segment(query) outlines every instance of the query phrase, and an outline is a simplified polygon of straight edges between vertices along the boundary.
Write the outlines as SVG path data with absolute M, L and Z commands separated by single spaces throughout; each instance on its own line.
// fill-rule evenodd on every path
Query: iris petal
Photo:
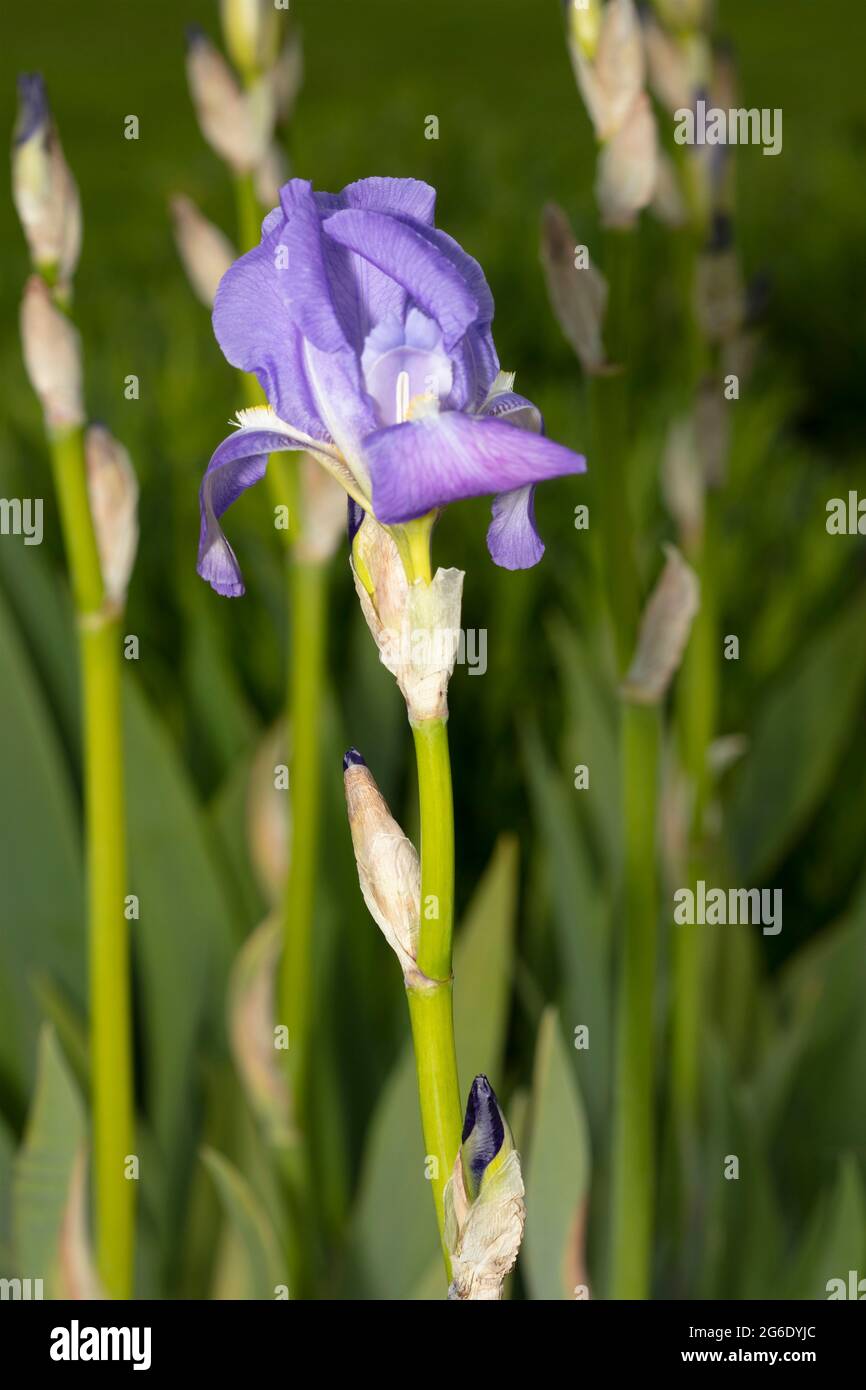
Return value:
M 586 459 L 551 440 L 495 419 L 484 419 L 448 412 L 376 431 L 364 442 L 365 455 L 371 477 L 373 509 L 383 524 L 393 524 L 424 515 L 433 508 L 463 498 L 505 492 L 554 477 L 583 472 Z
M 324 229 L 328 237 L 358 254 L 401 286 L 417 305 L 440 325 L 446 348 L 449 352 L 479 316 L 479 304 L 468 283 L 448 258 L 422 234 L 421 230 L 383 213 L 357 209 L 348 209 L 336 213 L 325 220 Z
M 510 570 L 528 569 L 538 563 L 544 554 L 545 547 L 535 526 L 534 505 L 534 484 L 496 495 L 492 503 L 492 520 L 487 533 L 487 545 L 491 557 L 498 566 Z
M 303 433 L 292 429 L 281 421 L 268 409 L 247 412 L 256 422 L 240 428 L 221 443 L 211 458 L 200 488 L 201 524 L 197 571 L 220 595 L 238 597 L 245 592 L 239 565 L 219 523 L 219 518 L 245 490 L 261 480 L 265 473 L 269 454 L 289 450 L 306 450 L 314 454 L 334 473 L 341 467 L 334 452 Z

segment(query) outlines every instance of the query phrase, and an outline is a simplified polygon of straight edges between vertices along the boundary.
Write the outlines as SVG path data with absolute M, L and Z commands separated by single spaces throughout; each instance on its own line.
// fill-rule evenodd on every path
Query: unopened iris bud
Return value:
M 279 39 L 279 20 L 273 0 L 221 0 L 221 19 L 227 49 L 232 60 L 245 78 L 253 78 L 268 70 L 276 59 Z
M 261 78 L 246 91 L 242 90 L 230 67 L 216 47 L 202 31 L 196 29 L 189 32 L 187 48 L 187 78 L 200 129 L 213 150 L 237 173 L 250 173 L 258 168 L 265 156 L 272 132 L 274 111 L 273 94 L 269 81 Z
M 478 1196 L 485 1181 L 493 1177 L 509 1154 L 514 1151 L 513 1139 L 492 1087 L 485 1075 L 481 1074 L 472 1083 L 465 1116 L 460 1154 L 466 1193 L 473 1202 Z
M 486 1077 L 480 1074 L 473 1082 L 468 1101 L 460 1150 L 444 1194 L 445 1220 L 445 1243 L 451 1259 L 452 1281 L 448 1297 L 453 1300 L 500 1300 L 503 1281 L 516 1261 L 525 1222 L 524 1190 L 519 1155 L 492 1087 Z
M 106 598 L 115 608 L 123 606 L 137 551 L 138 537 L 138 483 L 128 452 L 103 425 L 92 425 L 87 430 L 85 440 L 88 491 Z
M 430 719 L 447 717 L 447 691 L 459 644 L 463 571 L 438 569 L 429 585 L 419 578 L 410 583 L 398 549 L 391 533 L 366 512 L 353 541 L 351 561 L 356 590 L 366 620 L 380 653 L 380 660 L 395 677 L 406 702 L 410 722 L 414 724 Z
M 188 278 L 195 294 L 206 307 L 212 307 L 217 288 L 222 277 L 237 258 L 237 254 L 232 244 L 222 231 L 205 217 L 191 200 L 184 196 L 176 196 L 171 202 L 175 239 L 179 254 Z
M 28 377 L 42 405 L 46 428 L 50 434 L 58 434 L 82 424 L 84 420 L 80 339 L 75 327 L 55 303 L 49 288 L 40 275 L 33 275 L 26 283 L 21 307 L 20 322 L 23 354 Z
M 43 80 L 39 74 L 23 74 L 19 80 L 19 107 L 12 152 L 12 182 L 13 198 L 28 244 L 33 265 L 51 283 L 67 284 L 74 273 L 81 247 L 81 214 L 77 186 L 65 159 L 49 106 Z
M 272 70 L 271 77 L 276 109 L 276 118 L 279 123 L 288 122 L 293 114 L 303 78 L 303 51 L 299 33 L 292 29 Z
M 420 918 L 420 861 L 416 850 L 393 817 L 362 755 L 353 747 L 344 756 L 344 784 L 349 822 L 361 890 L 368 909 L 399 960 L 407 985 L 423 981 L 416 963 Z

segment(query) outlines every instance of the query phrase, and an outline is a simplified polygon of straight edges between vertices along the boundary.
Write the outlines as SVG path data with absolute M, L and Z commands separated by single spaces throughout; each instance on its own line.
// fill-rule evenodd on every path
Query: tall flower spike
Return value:
M 77 265 L 81 243 L 81 214 L 77 185 L 66 162 L 50 110 L 43 80 L 39 74 L 23 74 L 19 80 L 19 111 L 13 139 L 12 166 L 13 199 L 26 236 L 33 265 L 47 280 L 65 287 L 71 279 Z
M 344 756 L 344 784 L 349 822 L 361 890 L 368 909 L 399 960 L 407 985 L 423 982 L 416 963 L 420 917 L 420 864 L 417 852 L 392 816 L 370 771 L 360 753 L 353 747 Z
M 445 1241 L 451 1258 L 452 1274 L 449 1300 L 500 1300 L 503 1281 L 516 1261 L 525 1223 L 524 1189 L 519 1156 L 492 1087 L 484 1075 L 477 1076 L 473 1082 L 468 1099 L 461 1144 L 452 1175 L 445 1189 Z

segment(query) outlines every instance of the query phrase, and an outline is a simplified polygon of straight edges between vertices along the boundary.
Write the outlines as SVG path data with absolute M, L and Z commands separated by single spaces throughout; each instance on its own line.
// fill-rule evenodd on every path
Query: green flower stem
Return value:
M 649 1297 L 655 1177 L 654 1096 L 654 1010 L 658 891 L 655 848 L 655 825 L 661 717 L 657 708 L 625 704 L 622 714 L 623 815 L 624 835 L 624 882 L 622 900 L 624 928 L 619 969 L 616 1027 L 617 1070 L 614 1101 L 612 1161 L 611 1296 L 616 1299 L 643 1299 Z
M 238 234 L 242 252 L 246 252 L 259 244 L 263 214 L 255 189 L 254 177 L 252 173 L 235 175 L 235 190 L 237 213 Z
M 134 1247 L 135 1181 L 125 1178 L 125 1158 L 134 1152 L 134 1124 L 129 934 L 123 906 L 127 891 L 123 759 L 120 617 L 104 607 L 104 592 L 87 490 L 83 431 L 79 427 L 51 439 L 52 468 L 79 626 L 79 643 L 83 688 L 83 740 L 88 902 L 91 1088 L 94 1168 L 94 1187 L 98 1270 L 107 1292 L 122 1300 L 132 1295 Z
M 623 704 L 621 718 L 621 812 L 624 849 L 619 901 L 620 930 L 615 1012 L 616 1035 L 610 1238 L 610 1292 L 615 1299 L 647 1298 L 649 1294 L 655 1183 L 654 1073 L 653 1026 L 658 899 L 655 838 L 660 719 L 658 709 Z M 611 231 L 605 238 L 605 273 L 610 288 L 604 340 L 608 359 L 620 370 L 592 379 L 590 394 L 598 510 L 601 566 L 613 628 L 618 672 L 626 670 L 634 650 L 642 599 L 636 536 L 628 478 L 629 428 L 629 327 L 634 239 L 629 231 Z
M 421 1114 L 426 1159 L 436 1161 L 428 1168 L 447 1277 L 451 1277 L 450 1257 L 444 1242 L 444 1187 L 451 1175 L 461 1140 L 462 1119 L 453 1025 L 451 980 L 436 983 L 430 988 L 408 988 L 407 993 L 415 1056 Z
M 310 1030 L 312 1015 L 312 948 L 320 818 L 320 760 L 321 724 L 324 701 L 327 597 L 327 574 L 325 564 L 293 560 L 288 564 L 289 592 L 292 629 L 292 659 L 289 683 L 287 716 L 291 733 L 290 786 L 292 821 L 289 870 L 283 909 L 284 935 L 280 983 L 281 1019 L 289 1028 L 289 1056 L 296 1112 L 303 1128 L 305 1119 L 310 1056 Z
M 460 1144 L 462 1116 L 452 1012 L 452 955 L 454 883 L 454 831 L 452 785 L 446 721 L 434 718 L 413 725 L 418 774 L 421 829 L 421 904 L 419 945 L 417 963 L 426 981 L 407 990 L 416 1060 L 423 1133 L 427 1158 L 436 1160 L 431 1169 L 431 1183 L 447 1272 L 450 1279 L 450 1259 L 444 1245 L 444 1187 L 450 1176 Z

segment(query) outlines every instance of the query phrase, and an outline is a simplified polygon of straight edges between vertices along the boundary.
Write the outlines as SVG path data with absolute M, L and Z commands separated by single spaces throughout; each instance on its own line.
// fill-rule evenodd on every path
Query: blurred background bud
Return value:
M 232 1054 L 250 1107 L 263 1126 L 270 1142 L 278 1146 L 288 1145 L 294 1137 L 291 1094 L 288 1085 L 285 1051 L 278 1046 L 280 1020 L 276 1018 L 276 977 L 282 943 L 280 917 L 274 915 L 253 931 L 241 948 L 232 967 L 229 988 L 228 1019 Z M 292 1041 L 289 1035 L 284 1041 L 289 1047 Z
M 247 80 L 257 77 L 271 68 L 277 56 L 280 24 L 273 0 L 220 0 L 222 27 L 227 50 L 232 61 Z
M 650 208 L 661 223 L 671 228 L 679 228 L 685 225 L 688 219 L 688 208 L 679 183 L 673 161 L 667 154 L 659 149 L 656 162 L 656 181 Z
M 301 40 L 297 31 L 292 29 L 280 52 L 278 59 L 272 70 L 271 79 L 274 96 L 277 123 L 286 124 L 292 117 L 303 80 L 303 50 Z
M 650 595 L 642 615 L 635 654 L 621 688 L 624 697 L 635 704 L 657 704 L 664 696 L 672 678 L 679 666 L 687 643 L 693 619 L 700 605 L 700 588 L 697 576 L 673 545 L 665 545 L 666 564 Z
M 644 86 L 645 69 L 642 31 L 633 0 L 610 0 L 603 12 L 598 42 L 591 60 L 586 57 L 582 48 L 572 46 L 571 53 L 576 78 L 598 139 L 605 141 L 621 128 Z
M 524 1189 L 519 1156 L 492 1087 L 486 1077 L 480 1074 L 473 1082 L 468 1099 L 460 1150 L 444 1194 L 445 1216 L 445 1243 L 451 1257 L 452 1275 L 449 1300 L 500 1300 L 503 1282 L 516 1261 L 525 1223 Z
M 194 107 L 202 134 L 213 150 L 237 173 L 253 173 L 265 157 L 273 131 L 274 101 L 270 81 L 257 79 L 247 91 L 243 91 L 230 67 L 217 48 L 202 31 L 195 29 L 189 32 L 187 46 L 187 78 Z
M 576 265 L 577 247 L 573 230 L 564 209 L 550 202 L 544 209 L 542 217 L 541 256 L 551 305 L 564 335 L 574 350 L 585 372 L 593 376 L 608 370 L 602 334 L 608 294 L 607 284 L 600 272 L 592 264 Z
M 135 560 L 138 542 L 138 483 L 128 452 L 104 426 L 96 424 L 87 429 L 85 442 L 88 490 L 106 598 L 113 604 L 122 607 Z
M 349 822 L 361 890 L 367 907 L 398 959 L 407 983 L 418 976 L 416 961 L 420 916 L 420 861 L 416 850 L 393 817 L 368 767 L 356 749 L 349 749 L 344 758 L 344 784 Z
M 670 28 L 676 30 L 695 29 L 708 23 L 712 15 L 713 0 L 653 0 L 654 7 L 661 20 Z
M 247 794 L 247 826 L 250 857 L 259 885 L 269 902 L 274 906 L 281 900 L 288 874 L 291 819 L 291 801 L 288 788 L 279 786 L 276 769 L 289 766 L 290 743 L 283 721 L 278 721 L 263 738 L 251 765 Z
M 601 29 L 602 13 L 602 0 L 562 0 L 565 10 L 569 44 L 579 49 L 585 57 L 591 61 L 596 53 Z
M 75 327 L 54 301 L 51 291 L 40 275 L 32 275 L 26 283 L 21 308 L 20 321 L 23 355 L 28 376 L 42 406 L 46 427 L 50 433 L 57 433 L 82 424 L 84 420 L 80 339 Z
M 205 306 L 211 307 L 221 278 L 238 256 L 231 242 L 220 229 L 203 215 L 192 200 L 182 194 L 170 200 L 176 245 L 188 279 L 196 295 Z
M 299 533 L 295 545 L 295 556 L 300 562 L 325 563 L 345 544 L 346 528 L 346 492 L 320 464 L 308 454 L 302 454 L 298 460 L 299 480 L 298 493 L 301 513 Z
M 651 202 L 656 188 L 657 133 L 655 120 L 647 93 L 641 91 L 625 122 L 604 144 L 600 154 L 596 182 L 596 195 L 604 226 L 624 228 L 633 225 L 638 213 Z
M 694 83 L 688 53 L 685 47 L 650 17 L 644 22 L 644 39 L 650 85 L 662 107 L 672 114 L 681 109 L 691 109 L 694 96 Z
M 65 159 L 49 107 L 43 79 L 39 74 L 23 74 L 18 81 L 19 105 L 12 150 L 12 180 L 13 198 L 27 241 L 34 267 L 50 281 L 67 285 L 75 271 L 81 247 L 81 214 L 77 186 Z
M 262 206 L 269 209 L 279 204 L 279 190 L 289 177 L 288 164 L 285 154 L 278 144 L 271 142 L 254 174 L 255 191 L 257 199 Z

